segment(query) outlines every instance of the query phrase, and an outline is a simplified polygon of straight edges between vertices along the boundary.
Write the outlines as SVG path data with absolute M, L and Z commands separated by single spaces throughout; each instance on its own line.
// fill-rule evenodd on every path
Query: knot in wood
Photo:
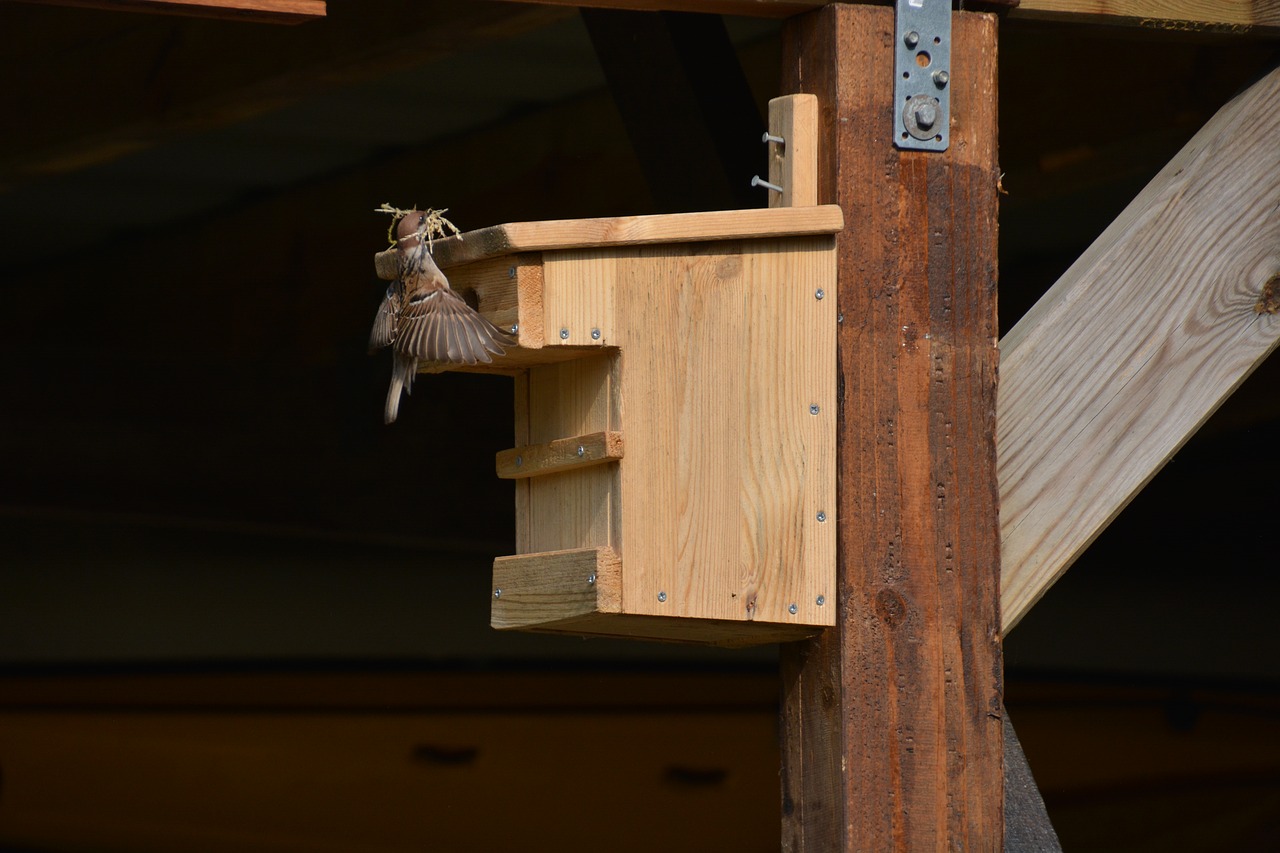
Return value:
M 1280 272 L 1270 278 L 1263 287 L 1259 300 L 1255 306 L 1256 314 L 1275 314 L 1280 311 Z
M 875 599 L 875 609 L 878 616 L 890 627 L 895 627 L 902 622 L 906 614 L 906 604 L 900 594 L 888 587 L 879 591 Z

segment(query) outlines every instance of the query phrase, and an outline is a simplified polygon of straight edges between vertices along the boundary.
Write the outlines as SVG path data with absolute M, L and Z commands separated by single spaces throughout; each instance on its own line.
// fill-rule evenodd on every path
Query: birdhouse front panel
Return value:
M 836 207 L 813 207 L 506 225 L 437 242 L 436 259 L 460 295 L 518 344 L 490 363 L 467 368 L 509 372 L 515 376 L 515 443 L 496 457 L 498 475 L 515 481 L 517 554 L 494 561 L 492 624 L 499 628 L 743 645 L 798 639 L 834 623 L 836 358 L 835 237 L 844 220 Z

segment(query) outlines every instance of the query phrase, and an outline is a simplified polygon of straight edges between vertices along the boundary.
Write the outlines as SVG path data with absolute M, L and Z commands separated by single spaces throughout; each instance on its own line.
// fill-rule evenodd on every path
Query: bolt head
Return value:
M 949 73 L 945 70 L 938 70 L 933 73 L 932 77 L 935 83 L 938 88 L 943 88 L 949 84 Z
M 904 35 L 903 39 L 905 46 L 913 48 L 919 43 L 919 34 L 915 31 L 910 31 Z
M 901 113 L 902 129 L 909 135 L 919 140 L 934 140 L 945 123 L 939 98 L 925 94 L 917 94 L 907 100 Z
M 914 114 L 917 125 L 922 128 L 927 129 L 932 128 L 938 119 L 938 110 L 937 105 L 931 102 L 925 102 L 916 106 Z

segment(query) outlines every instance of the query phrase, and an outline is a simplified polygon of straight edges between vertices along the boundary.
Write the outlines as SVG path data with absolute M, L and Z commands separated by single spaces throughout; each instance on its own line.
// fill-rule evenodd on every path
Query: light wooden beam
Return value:
M 1020 0 L 1010 14 L 1013 18 L 1141 27 L 1154 30 L 1219 33 L 1223 34 L 1273 36 L 1280 34 L 1280 0 L 1125 0 Z
M 1226 105 L 1147 186 L 1104 233 L 1002 340 L 998 435 L 1003 565 L 1002 600 L 1004 632 L 1012 627 L 1280 341 L 1280 317 L 1266 311 L 1268 287 L 1280 271 L 1280 67 Z
M 1008 7 L 1011 18 L 1079 22 L 1102 25 L 1134 26 L 1147 29 L 1268 36 L 1280 35 L 1280 0 L 1141 0 L 988 0 L 980 5 L 988 7 Z M 782 18 L 800 14 L 839 0 L 584 0 L 518 0 L 516 1 L 638 10 L 665 10 Z
M 111 11 L 142 12 L 240 20 L 267 23 L 294 24 L 325 17 L 327 4 L 322 0 L 20 0 L 23 2 L 100 9 Z

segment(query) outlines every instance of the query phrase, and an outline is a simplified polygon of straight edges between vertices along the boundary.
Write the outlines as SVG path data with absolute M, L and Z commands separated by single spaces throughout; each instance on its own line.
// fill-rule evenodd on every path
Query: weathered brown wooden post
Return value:
M 816 93 L 820 102 L 819 203 L 839 203 L 846 217 L 838 242 L 839 294 L 837 472 L 839 614 L 836 627 L 814 640 L 783 646 L 783 849 L 789 851 L 1000 850 L 1003 816 L 998 488 L 996 479 L 995 428 L 997 370 L 996 279 L 997 214 L 996 21 L 990 14 L 953 14 L 950 145 L 945 152 L 900 151 L 893 146 L 895 16 L 891 8 L 831 4 L 786 22 L 782 92 Z

